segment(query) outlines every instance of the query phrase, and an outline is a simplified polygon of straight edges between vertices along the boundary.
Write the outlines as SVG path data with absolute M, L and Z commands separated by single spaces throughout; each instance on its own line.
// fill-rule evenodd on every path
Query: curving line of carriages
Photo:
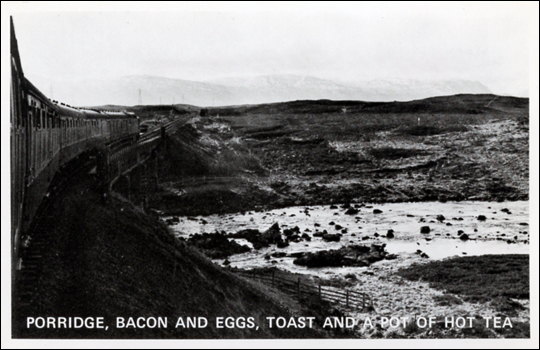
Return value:
M 87 108 L 78 108 L 50 100 L 25 78 L 20 60 L 12 19 L 11 20 L 11 97 L 10 101 L 11 143 L 11 220 L 12 248 L 16 250 L 19 244 L 20 235 L 30 224 L 42 199 L 46 195 L 48 187 L 58 170 L 81 155 L 104 149 L 112 144 L 137 141 L 139 137 L 140 120 L 134 113 L 126 112 L 99 111 Z M 13 257 L 17 255 L 14 250 Z

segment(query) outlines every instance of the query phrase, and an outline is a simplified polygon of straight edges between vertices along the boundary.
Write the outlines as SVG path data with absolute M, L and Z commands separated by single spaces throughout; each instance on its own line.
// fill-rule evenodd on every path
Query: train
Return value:
M 75 107 L 49 99 L 25 77 L 22 67 L 12 18 L 10 18 L 11 40 L 10 46 L 11 56 L 10 138 L 11 154 L 11 229 L 13 250 L 17 249 L 21 233 L 27 229 L 33 218 L 43 197 L 47 194 L 48 188 L 55 174 L 65 165 L 82 154 L 95 149 L 103 149 L 113 143 L 126 140 L 136 142 L 140 134 L 140 119 L 136 114 L 126 111 L 105 111 Z

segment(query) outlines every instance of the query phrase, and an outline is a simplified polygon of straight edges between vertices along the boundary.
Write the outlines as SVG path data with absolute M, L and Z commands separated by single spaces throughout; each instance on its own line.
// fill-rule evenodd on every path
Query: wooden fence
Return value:
M 373 308 L 373 301 L 369 294 L 365 293 L 332 287 L 312 284 L 305 282 L 299 277 L 296 279 L 286 278 L 276 275 L 275 270 L 264 272 L 258 271 L 236 270 L 232 271 L 241 276 L 261 281 L 279 289 L 289 294 L 292 294 L 300 299 L 303 295 L 318 298 L 319 301 L 325 301 L 342 305 L 346 307 L 353 308 L 360 310 L 365 310 L 369 308 Z

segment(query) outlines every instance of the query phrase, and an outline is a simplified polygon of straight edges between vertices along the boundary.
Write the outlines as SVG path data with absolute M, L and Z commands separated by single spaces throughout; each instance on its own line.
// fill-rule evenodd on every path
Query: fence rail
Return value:
M 241 276 L 265 282 L 272 286 L 294 295 L 299 298 L 305 295 L 310 295 L 314 297 L 318 297 L 319 301 L 325 301 L 342 305 L 360 310 L 365 310 L 373 307 L 373 301 L 370 295 L 366 293 L 355 291 L 339 289 L 333 287 L 323 286 L 319 283 L 318 285 L 303 282 L 301 278 L 294 279 L 286 278 L 276 275 L 274 271 L 265 272 L 240 270 L 233 270 L 233 272 Z

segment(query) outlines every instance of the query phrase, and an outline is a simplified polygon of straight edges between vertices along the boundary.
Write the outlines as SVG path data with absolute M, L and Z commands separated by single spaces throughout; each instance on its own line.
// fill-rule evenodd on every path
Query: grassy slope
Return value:
M 485 255 L 483 256 L 459 257 L 412 266 L 398 270 L 397 274 L 407 279 L 415 281 L 422 280 L 430 283 L 431 287 L 443 290 L 447 293 L 438 301 L 452 303 L 455 299 L 454 294 L 459 295 L 463 300 L 471 302 L 489 302 L 493 308 L 499 312 L 499 317 L 516 316 L 518 312 L 524 308 L 520 303 L 512 299 L 530 299 L 529 272 L 529 255 Z M 461 330 L 466 337 L 488 338 L 498 336 L 509 338 L 530 338 L 530 321 L 513 321 L 512 327 L 487 329 L 481 321 L 475 320 L 473 327 Z M 454 328 L 449 334 L 443 329 L 436 330 L 432 337 L 441 337 L 456 338 L 458 334 Z
M 179 242 L 158 222 L 144 214 L 120 197 L 111 199 L 106 205 L 101 204 L 97 195 L 90 191 L 81 196 L 79 188 L 55 203 L 59 221 L 51 235 L 55 240 L 51 242 L 43 262 L 45 267 L 35 293 L 36 297 L 23 316 L 103 316 L 110 327 L 108 331 L 98 330 L 51 329 L 27 331 L 24 327 L 15 333 L 22 337 L 129 338 L 223 338 L 312 337 L 325 336 L 315 330 L 283 330 L 215 329 L 212 320 L 217 316 L 250 317 L 285 316 L 300 312 L 296 304 L 287 297 L 276 292 L 270 294 L 215 265 L 199 253 Z M 151 316 L 168 316 L 170 325 L 168 329 L 116 329 L 114 325 L 116 316 L 128 317 Z M 174 329 L 175 320 L 181 316 L 203 316 L 209 318 L 210 325 L 203 329 Z M 13 323 L 24 325 L 25 319 L 21 318 Z
M 460 257 L 439 261 L 434 261 L 427 264 L 415 265 L 408 268 L 399 270 L 399 275 L 413 281 L 420 280 L 430 282 L 431 286 L 452 293 L 461 295 L 464 300 L 475 302 L 484 302 L 499 297 L 505 297 L 523 299 L 529 299 L 529 255 L 485 255 L 483 256 Z

